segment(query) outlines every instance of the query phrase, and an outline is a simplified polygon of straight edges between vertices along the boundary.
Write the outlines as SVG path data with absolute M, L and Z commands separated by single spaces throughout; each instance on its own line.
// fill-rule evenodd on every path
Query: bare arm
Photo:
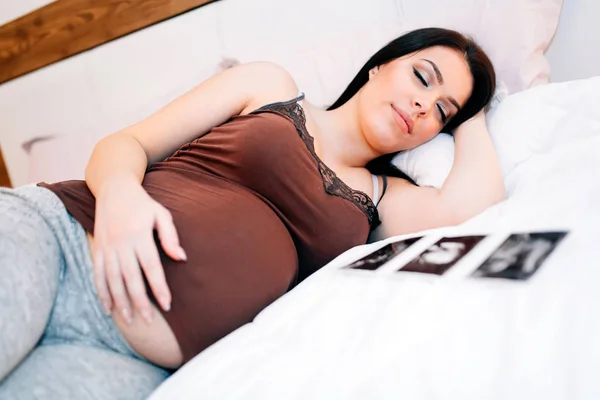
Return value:
M 372 240 L 378 240 L 392 236 L 461 223 L 481 212 L 488 207 L 504 199 L 505 191 L 497 156 L 492 144 L 485 122 L 485 117 L 482 113 L 458 127 L 455 133 L 455 160 L 449 176 L 441 189 L 415 186 L 402 179 L 390 178 L 388 192 L 378 206 L 382 224 L 372 235 Z
M 156 113 L 140 122 L 115 133 L 101 140 L 95 148 L 86 169 L 86 181 L 93 194 L 97 196 L 106 183 L 114 179 L 141 182 L 147 166 L 165 158 L 182 145 L 205 134 L 214 127 L 241 113 L 248 105 L 284 100 L 297 94 L 297 88 L 293 80 L 286 71 L 274 64 L 263 62 L 256 62 L 240 65 L 226 70 L 206 80 Z
M 494 148 L 487 128 L 484 113 L 480 114 L 459 126 L 454 134 L 455 142 L 455 160 L 450 173 L 441 190 L 440 195 L 452 214 L 451 222 L 460 223 L 478 214 L 490 206 L 506 198 L 505 189 L 497 155 Z

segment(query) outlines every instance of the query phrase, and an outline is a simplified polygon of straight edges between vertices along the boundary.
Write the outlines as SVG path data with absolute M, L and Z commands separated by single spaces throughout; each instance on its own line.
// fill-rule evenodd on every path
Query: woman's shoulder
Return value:
M 299 88 L 291 74 L 284 68 L 276 63 L 268 62 L 252 62 L 239 66 L 247 68 L 247 81 L 253 86 L 252 95 L 247 105 L 239 115 L 245 115 L 257 109 L 266 104 L 288 101 L 298 96 Z M 255 84 L 260 81 L 260 85 Z

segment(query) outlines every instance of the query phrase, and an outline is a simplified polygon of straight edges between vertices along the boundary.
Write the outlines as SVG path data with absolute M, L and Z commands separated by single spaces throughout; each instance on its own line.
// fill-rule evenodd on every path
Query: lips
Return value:
M 412 120 L 408 114 L 401 109 L 396 107 L 397 106 L 392 105 L 394 117 L 399 126 L 409 134 L 411 134 L 413 129 L 414 124 Z

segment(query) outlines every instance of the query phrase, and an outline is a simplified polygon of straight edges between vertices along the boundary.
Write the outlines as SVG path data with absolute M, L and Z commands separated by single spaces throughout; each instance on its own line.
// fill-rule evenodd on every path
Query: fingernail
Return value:
M 187 261 L 187 256 L 185 252 L 182 248 L 180 248 L 179 255 L 181 260 L 186 261 Z
M 152 321 L 152 315 L 149 309 L 143 309 L 141 313 L 142 313 L 143 318 L 149 323 L 153 322 Z
M 107 302 L 103 303 L 103 307 L 104 313 L 108 316 L 112 315 L 111 314 L 111 309 L 109 303 L 105 303 Z
M 168 312 L 169 311 L 170 311 L 171 306 L 169 301 L 168 298 L 164 297 L 161 299 L 161 303 L 164 310 Z
M 132 322 L 132 317 L 130 312 L 129 309 L 125 308 L 124 307 L 121 311 L 124 318 L 128 324 L 131 324 Z

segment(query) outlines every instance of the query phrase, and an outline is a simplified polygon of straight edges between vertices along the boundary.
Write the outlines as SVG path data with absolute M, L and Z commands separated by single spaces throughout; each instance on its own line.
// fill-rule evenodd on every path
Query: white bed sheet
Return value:
M 600 235 L 600 132 L 594 121 L 577 119 L 577 125 L 565 131 L 586 131 L 568 140 L 556 140 L 557 145 L 534 154 L 505 177 L 510 198 L 460 226 L 424 232 L 426 238 L 376 272 L 339 270 L 342 266 L 381 246 L 381 242 L 354 248 L 340 256 L 262 312 L 253 323 L 245 325 L 199 355 L 157 389 L 151 399 L 361 399 L 600 399 L 600 319 L 597 314 L 600 303 L 600 260 L 598 254 Z M 512 231 L 548 230 L 569 229 L 569 234 L 530 280 L 525 282 L 469 278 L 468 274 Z M 494 232 L 444 276 L 394 272 L 399 266 L 442 235 L 480 234 Z

